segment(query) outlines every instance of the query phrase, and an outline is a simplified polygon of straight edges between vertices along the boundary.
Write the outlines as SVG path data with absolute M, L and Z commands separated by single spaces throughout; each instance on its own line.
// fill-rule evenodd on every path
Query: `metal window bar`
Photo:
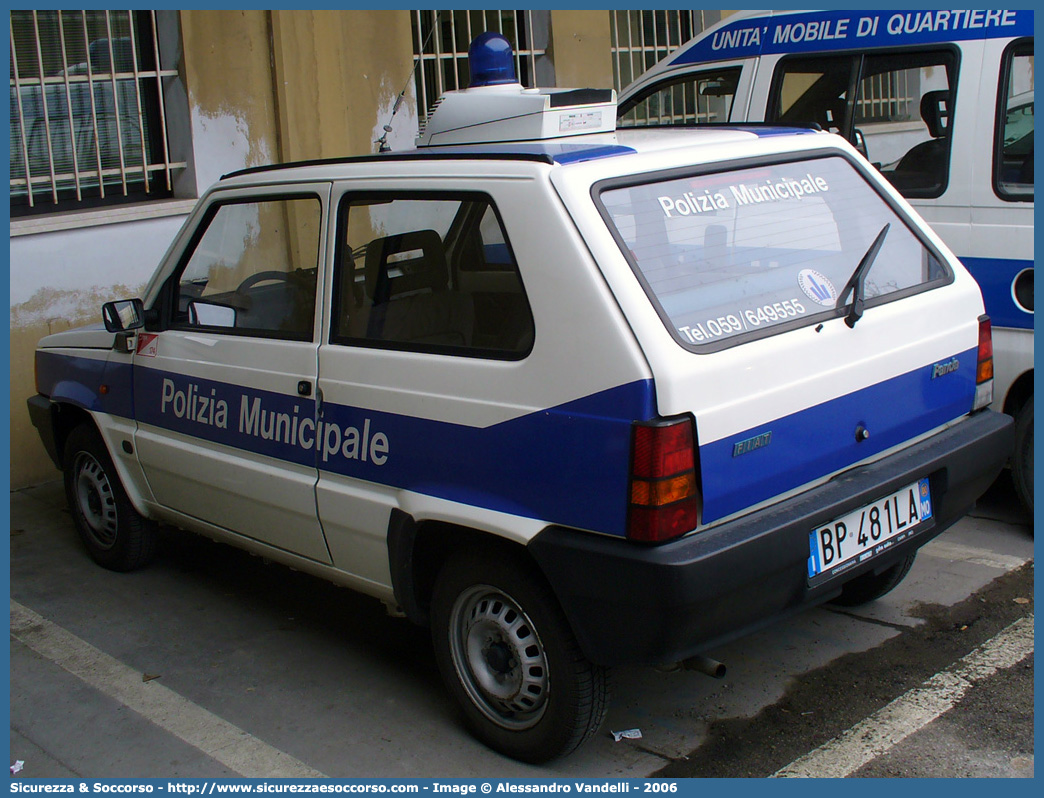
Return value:
M 58 10 L 58 28 L 60 37 L 62 60 L 63 74 L 68 74 L 67 48 L 61 10 Z M 78 163 L 78 151 L 73 116 L 70 112 L 68 116 L 70 141 L 70 146 L 72 154 L 72 161 L 74 165 Z M 81 182 L 78 170 L 74 170 L 76 196 L 77 202 L 82 200 Z M 67 81 L 65 86 L 66 108 L 73 108 L 71 89 Z
M 474 37 L 485 31 L 494 31 L 506 36 L 511 41 L 516 63 L 516 73 L 524 86 L 534 87 L 537 59 L 546 54 L 546 48 L 537 47 L 533 39 L 534 22 L 533 11 L 495 10 L 413 10 L 412 14 L 415 39 L 414 63 L 416 68 L 415 86 L 418 96 L 419 121 L 421 125 L 425 123 L 439 97 L 446 91 L 466 88 L 468 75 L 467 48 Z M 466 41 L 462 42 L 458 36 L 458 28 L 466 31 Z M 433 26 L 437 26 L 433 36 L 427 36 Z
M 856 105 L 856 124 L 874 121 L 900 121 L 907 120 L 917 105 L 917 98 L 912 96 L 909 69 L 895 72 L 878 74 L 864 79 L 861 83 Z
M 16 26 L 15 11 L 11 12 L 11 150 L 21 156 L 12 161 L 11 198 L 24 198 L 28 207 L 36 207 L 46 195 L 56 205 L 63 201 L 63 195 L 80 202 L 88 198 L 125 197 L 142 190 L 147 195 L 164 182 L 168 191 L 172 190 L 174 170 L 185 168 L 186 162 L 171 160 L 167 130 L 163 86 L 164 79 L 177 78 L 177 69 L 161 69 L 156 11 L 52 12 L 34 10 Z M 109 63 L 107 71 L 95 70 L 88 13 L 105 16 L 92 20 L 96 33 L 103 31 Z M 114 23 L 125 23 L 130 66 L 118 63 Z M 47 51 L 56 73 L 48 74 L 41 17 L 45 14 L 53 14 L 51 28 L 57 27 L 57 35 L 47 39 Z M 145 70 L 139 25 L 152 32 L 153 67 Z M 79 13 L 84 41 L 73 44 L 67 38 L 66 25 Z M 97 91 L 112 92 L 111 121 L 100 117 Z M 34 68 L 19 63 L 19 45 L 38 61 Z M 69 61 L 78 44 L 85 51 L 83 64 L 71 68 Z M 155 124 L 159 146 L 151 147 L 148 129 Z M 152 99 L 152 108 L 158 108 L 157 119 L 150 119 L 145 107 Z M 63 141 L 67 128 L 68 145 Z

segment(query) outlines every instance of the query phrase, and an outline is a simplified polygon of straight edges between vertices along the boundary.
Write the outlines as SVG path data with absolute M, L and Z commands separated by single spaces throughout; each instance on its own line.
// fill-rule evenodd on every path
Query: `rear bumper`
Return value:
M 659 664 L 684 659 L 790 613 L 835 598 L 845 582 L 869 570 L 886 568 L 928 542 L 964 515 L 997 476 L 1011 452 L 1014 432 L 1011 418 L 988 410 L 873 464 L 850 469 L 829 482 L 784 501 L 713 528 L 661 546 L 651 547 L 559 527 L 548 527 L 528 546 L 556 593 L 587 657 L 600 664 Z M 813 528 L 926 476 L 930 478 L 934 517 L 919 533 L 869 561 L 814 587 L 808 583 L 809 533 Z

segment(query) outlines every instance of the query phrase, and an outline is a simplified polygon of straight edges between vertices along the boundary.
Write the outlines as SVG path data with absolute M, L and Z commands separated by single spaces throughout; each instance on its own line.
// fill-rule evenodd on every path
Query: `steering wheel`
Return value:
M 274 281 L 286 282 L 289 278 L 288 272 L 272 271 L 263 271 L 248 276 L 235 288 L 235 293 L 240 294 L 246 293 L 249 289 L 261 282 Z

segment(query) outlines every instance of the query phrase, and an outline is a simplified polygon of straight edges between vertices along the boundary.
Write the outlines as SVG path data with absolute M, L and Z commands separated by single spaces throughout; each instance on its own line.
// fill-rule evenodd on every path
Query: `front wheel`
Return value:
M 432 628 L 435 653 L 445 684 L 462 709 L 469 731 L 486 745 L 510 757 L 532 763 L 540 763 L 570 753 L 591 736 L 602 723 L 608 704 L 608 671 L 586 660 L 559 606 L 540 574 L 533 568 L 505 559 L 502 555 L 471 552 L 450 559 L 438 577 L 432 601 Z
M 64 451 L 64 478 L 68 505 L 81 540 L 93 560 L 100 565 L 113 571 L 129 571 L 144 566 L 153 556 L 156 535 L 152 524 L 141 516 L 130 503 L 103 441 L 93 425 L 81 424 L 69 434 Z

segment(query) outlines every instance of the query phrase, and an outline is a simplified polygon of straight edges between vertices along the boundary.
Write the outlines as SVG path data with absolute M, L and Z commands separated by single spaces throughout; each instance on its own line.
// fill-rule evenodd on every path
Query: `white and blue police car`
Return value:
M 606 712 L 610 666 L 683 662 L 770 619 L 828 600 L 854 605 L 881 596 L 906 576 L 918 548 L 960 518 L 1001 469 L 1014 436 L 1010 418 L 991 411 L 991 329 L 976 282 L 898 193 L 836 134 L 769 127 L 614 132 L 615 100 L 612 91 L 523 89 L 514 80 L 502 38 L 485 36 L 476 45 L 472 88 L 446 95 L 412 151 L 245 170 L 225 177 L 202 197 L 141 298 L 105 304 L 102 325 L 45 337 L 36 352 L 38 394 L 29 401 L 30 414 L 65 481 L 74 523 L 90 555 L 103 567 L 128 571 L 152 556 L 157 522 L 200 533 L 369 594 L 413 621 L 430 626 L 440 669 L 473 734 L 498 751 L 534 763 L 570 752 L 597 730 Z
M 947 243 L 979 284 L 992 322 L 995 351 L 995 409 L 1015 417 L 1017 433 L 1010 468 L 1017 493 L 1028 510 L 1033 513 L 1034 253 L 1034 68 L 1034 11 L 1027 9 L 918 9 L 861 10 L 857 8 L 825 11 L 748 11 L 731 16 L 682 45 L 620 92 L 619 126 L 763 123 L 818 126 L 844 136 L 871 161 Z

